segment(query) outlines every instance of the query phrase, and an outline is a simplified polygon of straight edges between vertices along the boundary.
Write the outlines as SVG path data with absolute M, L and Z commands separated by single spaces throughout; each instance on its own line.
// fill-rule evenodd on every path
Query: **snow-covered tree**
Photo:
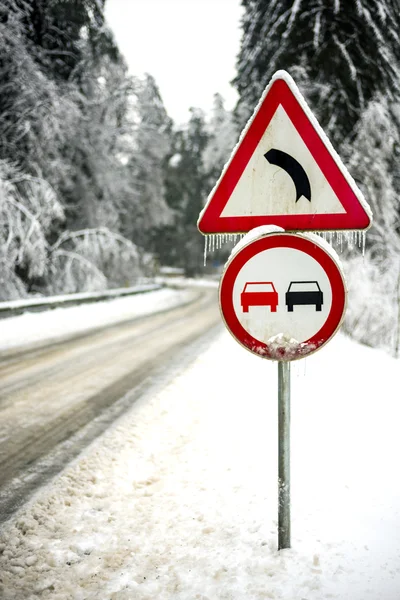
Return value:
M 345 260 L 349 284 L 349 300 L 345 326 L 346 330 L 359 340 L 373 346 L 380 346 L 397 355 L 399 351 L 400 338 L 400 231 L 398 192 L 398 181 L 399 171 L 395 164 L 400 151 L 400 104 L 392 105 L 386 97 L 377 96 L 375 100 L 371 102 L 359 121 L 354 142 L 346 153 L 349 158 L 349 168 L 372 208 L 374 215 L 373 225 L 367 235 L 366 254 L 363 258 L 351 251 Z
M 53 189 L 45 180 L 25 175 L 8 162 L 0 159 L 0 278 L 1 282 L 0 291 L 0 299 L 12 299 L 27 295 L 27 293 L 44 282 L 48 274 L 49 254 L 49 248 L 48 239 L 53 233 L 57 223 L 63 222 L 64 217 L 63 210 Z
M 246 117 L 250 114 L 273 73 L 279 69 L 286 69 L 291 73 L 337 147 L 353 132 L 355 124 L 370 100 L 379 90 L 392 99 L 399 95 L 400 25 L 400 9 L 397 0 L 241 0 L 244 8 L 242 42 L 237 64 L 238 74 L 234 81 L 240 95 L 240 105 L 247 108 Z
M 30 52 L 42 70 L 46 73 L 49 78 L 58 82 L 69 81 L 83 81 L 85 76 L 85 63 L 88 57 L 100 60 L 106 56 L 115 62 L 119 61 L 119 51 L 112 34 L 105 22 L 104 11 L 105 0 L 12 0 L 8 3 L 22 12 L 22 22 Z
M 13 297 L 34 291 L 47 293 L 130 284 L 148 267 L 147 255 L 138 246 L 144 238 L 144 230 L 164 221 L 168 209 L 163 201 L 161 169 L 163 158 L 168 149 L 166 126 L 154 121 L 149 93 L 146 101 L 141 100 L 152 86 L 132 80 L 105 25 L 102 13 L 104 0 L 67 0 L 61 2 L 38 0 L 0 0 L 0 182 L 3 187 L 3 209 L 4 236 L 0 240 L 2 279 L 11 282 L 2 288 L 3 297 Z M 168 122 L 159 94 L 154 102 L 163 118 Z M 130 215 L 146 213 L 147 221 L 136 219 Z M 54 210 L 49 212 L 48 203 L 51 194 Z
M 22 8 L 18 10 L 12 1 L 0 0 L 0 158 L 15 162 L 22 168 L 28 170 L 33 174 L 43 175 L 43 169 L 48 166 L 55 154 L 59 153 L 59 144 L 68 142 L 69 132 L 73 130 L 77 111 L 72 92 L 68 87 L 62 94 L 56 84 L 47 77 L 35 60 L 26 37 L 23 21 L 27 14 Z M 20 2 L 21 6 L 29 6 L 26 2 Z
M 132 242 L 104 227 L 63 233 L 55 243 L 49 249 L 50 256 L 46 289 L 46 294 L 70 293 L 95 290 L 110 287 L 118 287 L 134 285 L 149 268 L 143 268 L 144 256 Z
M 166 191 L 164 181 L 164 163 L 171 149 L 172 121 L 168 116 L 161 97 L 159 90 L 153 77 L 147 74 L 144 78 L 134 77 L 132 81 L 132 92 L 130 109 L 128 116 L 130 121 L 132 146 L 130 154 L 127 158 L 126 164 L 134 195 L 124 201 L 123 206 L 124 212 L 121 229 L 128 238 L 133 240 L 141 246 L 148 249 L 152 249 L 151 233 L 154 228 L 160 228 L 172 223 L 172 211 L 166 200 Z
M 204 168 L 209 177 L 210 185 L 214 185 L 238 140 L 239 134 L 238 127 L 231 111 L 225 109 L 223 97 L 218 93 L 215 94 L 211 116 L 207 124 L 207 128 L 209 137 L 203 153 L 203 158 Z

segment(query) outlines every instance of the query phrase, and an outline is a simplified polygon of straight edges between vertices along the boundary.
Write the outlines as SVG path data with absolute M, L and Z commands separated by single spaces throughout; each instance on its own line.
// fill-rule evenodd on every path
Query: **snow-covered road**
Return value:
M 103 436 L 91 444 L 79 458 L 2 528 L 0 544 L 1 599 L 28 600 L 36 598 L 58 600 L 255 600 L 270 598 L 282 600 L 400 600 L 400 484 L 397 474 L 400 451 L 398 374 L 399 362 L 380 352 L 358 345 L 340 334 L 313 356 L 292 364 L 292 549 L 277 552 L 277 366 L 250 354 L 223 331 L 196 360 L 163 389 L 148 392 Z
M 49 454 L 64 443 L 65 454 L 61 464 L 65 464 L 85 446 L 81 428 L 91 423 L 91 436 L 85 436 L 86 443 L 104 430 L 105 426 L 132 403 L 155 378 L 168 369 L 178 353 L 219 323 L 215 289 L 192 287 L 175 295 L 182 304 L 141 318 L 134 318 L 119 324 L 74 336 L 70 328 L 68 340 L 16 354 L 14 349 L 11 358 L 0 361 L 0 522 L 6 518 L 27 495 L 46 480 L 45 473 L 56 473 L 55 464 L 49 458 Z M 46 470 L 38 469 L 38 461 L 46 459 Z M 56 462 L 60 465 L 60 451 Z M 96 420 L 101 415 L 101 422 Z

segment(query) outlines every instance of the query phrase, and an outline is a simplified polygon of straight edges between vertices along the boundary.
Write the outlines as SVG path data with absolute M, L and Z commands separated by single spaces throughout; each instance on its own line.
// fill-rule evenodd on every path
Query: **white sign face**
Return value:
M 284 233 L 268 233 L 255 238 L 232 255 L 225 268 L 220 285 L 220 302 L 222 315 L 226 325 L 234 337 L 249 350 L 263 357 L 278 360 L 294 360 L 314 352 L 328 341 L 338 329 L 343 318 L 346 301 L 346 290 L 343 275 L 329 247 L 309 236 Z
M 332 306 L 332 289 L 328 278 L 323 268 L 313 257 L 292 248 L 271 248 L 257 254 L 246 263 L 239 272 L 233 288 L 233 305 L 240 324 L 254 337 L 262 342 L 267 343 L 269 339 L 281 333 L 303 342 L 314 336 L 322 327 Z M 273 285 L 277 295 L 257 291 L 260 287 L 272 289 Z M 289 302 L 293 297 L 293 310 L 288 310 L 286 294 Z M 254 286 L 254 282 L 270 282 L 268 286 Z M 307 300 L 307 294 L 311 304 L 300 304 L 296 301 Z M 277 296 L 278 302 L 274 311 L 274 301 Z
M 251 158 L 243 172 L 222 213 L 222 217 L 251 215 L 255 216 L 291 214 L 338 214 L 346 212 L 334 191 L 282 106 L 280 104 L 277 109 Z M 307 177 L 310 191 L 309 198 L 302 194 L 302 188 L 298 186 L 300 195 L 297 199 L 298 195 L 294 179 L 285 169 L 275 163 L 268 161 L 268 152 L 272 149 L 280 152 L 283 165 L 285 156 L 296 160 L 304 170 Z M 274 160 L 279 162 L 279 157 Z

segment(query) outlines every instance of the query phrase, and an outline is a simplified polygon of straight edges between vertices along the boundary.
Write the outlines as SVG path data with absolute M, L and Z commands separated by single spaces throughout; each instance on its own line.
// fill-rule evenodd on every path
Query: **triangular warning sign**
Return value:
M 278 71 L 271 80 L 211 194 L 199 217 L 198 228 L 202 234 L 223 233 L 243 233 L 262 225 L 276 225 L 288 230 L 310 231 L 367 229 L 371 225 L 372 214 L 366 201 L 313 115 L 290 75 L 284 71 Z

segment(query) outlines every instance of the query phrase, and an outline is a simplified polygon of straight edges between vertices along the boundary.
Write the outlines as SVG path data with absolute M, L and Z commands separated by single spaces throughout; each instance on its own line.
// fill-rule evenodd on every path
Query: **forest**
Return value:
M 150 74 L 140 77 L 130 73 L 104 17 L 105 0 L 0 0 L 0 279 L 0 300 L 98 290 L 132 285 L 144 278 L 154 276 L 161 266 L 180 267 L 188 277 L 202 276 L 214 265 L 226 260 L 230 246 L 214 252 L 207 268 L 203 265 L 204 239 L 197 230 L 197 217 L 271 76 L 278 68 L 289 71 L 373 210 L 375 222 L 367 234 L 365 248 L 336 238 L 334 244 L 344 265 L 350 292 L 344 330 L 361 342 L 382 348 L 396 357 L 400 352 L 400 230 L 399 225 L 400 155 L 400 3 L 394 0 L 243 0 L 242 35 L 234 84 L 240 98 L 233 111 L 226 110 L 217 89 L 211 114 L 192 106 L 188 123 L 178 127 L 167 114 L 157 82 Z

